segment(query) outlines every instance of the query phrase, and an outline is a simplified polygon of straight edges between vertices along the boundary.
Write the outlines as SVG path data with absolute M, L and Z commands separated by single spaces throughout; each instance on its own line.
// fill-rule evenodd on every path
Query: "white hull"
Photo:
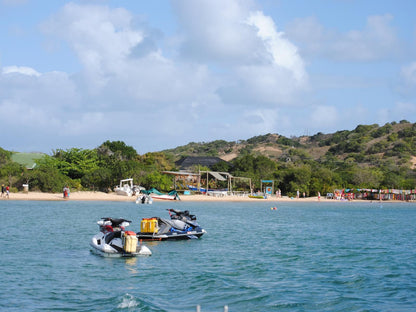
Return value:
M 174 195 L 164 195 L 150 194 L 150 195 L 153 199 L 170 200 L 175 200 L 176 198 L 176 196 Z
M 117 195 L 128 196 L 132 196 L 137 193 L 140 192 L 141 189 L 145 189 L 144 188 L 133 184 L 133 179 L 129 178 L 130 179 L 126 179 L 120 180 L 120 185 L 115 187 L 114 190 L 115 191 Z
M 136 252 L 129 253 L 122 251 L 118 251 L 122 249 L 122 238 L 114 238 L 109 244 L 105 243 L 105 234 L 101 232 L 94 236 L 91 240 L 90 244 L 91 248 L 91 251 L 99 255 L 106 257 L 127 257 L 146 256 L 150 256 L 152 253 L 149 248 L 143 245 L 138 244 L 136 248 Z M 116 249 L 110 246 L 112 245 L 117 246 L 119 250 Z
M 125 191 L 127 190 L 122 190 L 116 189 L 116 193 L 117 195 L 128 196 L 132 196 L 133 192 L 131 190 Z

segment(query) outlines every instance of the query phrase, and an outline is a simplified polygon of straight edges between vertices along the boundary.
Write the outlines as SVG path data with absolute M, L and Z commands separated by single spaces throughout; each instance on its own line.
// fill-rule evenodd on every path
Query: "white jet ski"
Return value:
M 97 222 L 100 230 L 98 234 L 94 235 L 90 243 L 92 251 L 102 256 L 113 257 L 127 257 L 146 256 L 150 256 L 152 253 L 149 248 L 139 243 L 135 232 L 131 231 L 126 231 L 125 228 L 130 225 L 131 221 L 123 219 L 107 218 L 103 218 Z
M 136 204 L 152 204 L 153 202 L 153 200 L 151 196 L 146 194 L 140 193 L 142 194 L 139 194 L 136 198 Z

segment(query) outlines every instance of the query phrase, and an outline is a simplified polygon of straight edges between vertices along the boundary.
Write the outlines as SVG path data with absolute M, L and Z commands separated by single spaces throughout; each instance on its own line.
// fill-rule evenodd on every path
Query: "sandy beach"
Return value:
M 136 198 L 135 196 L 130 197 L 118 195 L 114 193 L 94 192 L 84 191 L 82 192 L 74 192 L 70 193 L 70 197 L 68 199 L 64 199 L 62 193 L 53 193 L 31 192 L 26 193 L 22 192 L 14 193 L 10 193 L 9 199 L 0 198 L 0 200 L 30 200 L 53 201 L 62 201 L 66 200 L 81 201 L 130 201 L 135 202 Z M 258 201 L 281 202 L 288 201 L 293 202 L 297 201 L 302 202 L 313 201 L 318 202 L 318 197 L 310 197 L 295 199 L 297 198 L 292 199 L 286 196 L 279 198 L 272 196 L 266 199 L 262 199 L 250 198 L 246 196 L 230 196 L 218 197 L 203 195 L 180 195 L 180 199 L 183 201 L 228 201 L 260 202 Z M 322 197 L 319 201 L 326 201 L 333 202 L 333 200 L 328 200 Z M 167 200 L 154 199 L 154 202 L 159 201 L 165 201 Z

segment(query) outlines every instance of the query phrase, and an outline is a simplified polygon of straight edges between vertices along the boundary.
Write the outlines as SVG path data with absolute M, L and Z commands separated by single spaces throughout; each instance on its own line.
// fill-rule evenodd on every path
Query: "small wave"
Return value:
M 139 304 L 132 295 L 128 294 L 123 295 L 122 302 L 116 307 L 122 309 L 129 308 L 133 308 L 138 306 Z

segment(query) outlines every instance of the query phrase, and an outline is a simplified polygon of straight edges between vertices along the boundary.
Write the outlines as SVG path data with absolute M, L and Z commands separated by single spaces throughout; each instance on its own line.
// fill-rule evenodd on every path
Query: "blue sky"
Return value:
M 94 148 L 107 140 L 120 140 L 134 147 L 140 154 L 174 147 L 192 142 L 207 142 L 220 139 L 231 141 L 269 133 L 277 133 L 288 137 L 353 129 L 360 124 L 383 124 L 404 119 L 415 123 L 416 109 L 416 1 L 294 0 L 253 0 L 104 1 L 56 1 L 0 0 L 0 129 L 1 133 L 0 148 L 23 152 L 39 151 L 47 153 L 60 148 Z

